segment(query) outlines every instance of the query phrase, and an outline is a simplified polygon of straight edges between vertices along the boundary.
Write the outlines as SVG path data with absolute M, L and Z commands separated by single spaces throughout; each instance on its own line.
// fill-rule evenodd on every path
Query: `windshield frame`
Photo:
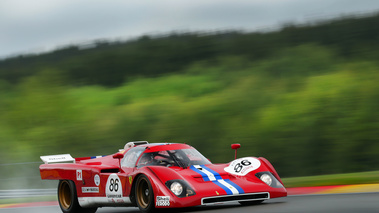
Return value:
M 193 148 L 186 148 L 184 149 L 163 150 L 152 152 L 146 152 L 142 153 L 136 163 L 136 167 L 139 168 L 146 166 L 163 166 L 170 167 L 175 166 L 185 168 L 189 167 L 193 165 L 206 165 L 212 163 L 200 153 L 200 152 Z
M 120 163 L 121 167 L 130 168 L 135 168 L 141 156 L 144 152 L 145 151 L 145 147 L 133 147 L 130 149 L 125 153 L 123 158 Z M 128 162 L 129 161 L 131 162 Z

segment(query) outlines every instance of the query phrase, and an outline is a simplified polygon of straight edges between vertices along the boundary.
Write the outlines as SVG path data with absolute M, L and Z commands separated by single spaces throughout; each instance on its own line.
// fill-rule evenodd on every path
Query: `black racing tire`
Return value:
M 94 213 L 97 211 L 97 207 L 91 208 L 82 208 L 79 204 L 76 189 L 75 184 L 73 181 L 69 180 L 60 180 L 58 186 L 58 199 L 59 205 L 63 213 Z
M 137 178 L 135 188 L 135 196 L 136 202 L 141 212 L 148 213 L 153 212 L 155 211 L 154 194 L 151 184 L 147 176 L 142 174 Z
M 244 206 L 253 205 L 257 205 L 263 202 L 265 200 L 257 200 L 253 201 L 239 201 L 240 204 Z

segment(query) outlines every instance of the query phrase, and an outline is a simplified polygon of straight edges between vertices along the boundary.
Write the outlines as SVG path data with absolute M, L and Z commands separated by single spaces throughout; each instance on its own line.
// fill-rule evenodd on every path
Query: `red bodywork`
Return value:
M 243 175 L 238 175 L 230 173 L 225 170 L 231 163 L 223 164 L 208 164 L 202 166 L 216 174 L 216 181 L 211 181 L 212 177 L 208 178 L 193 166 L 185 168 L 177 166 L 172 166 L 168 167 L 164 166 L 124 167 L 120 166 L 121 159 L 110 155 L 108 156 L 92 159 L 88 158 L 76 158 L 74 163 L 46 164 L 40 165 L 40 173 L 42 179 L 47 179 L 60 180 L 64 179 L 74 181 L 76 187 L 79 204 L 83 207 L 106 206 L 135 206 L 134 193 L 134 185 L 135 181 L 139 175 L 143 174 L 148 177 L 153 189 L 156 206 L 156 208 L 185 207 L 223 202 L 236 201 L 241 201 L 237 196 L 246 195 L 252 195 L 266 193 L 268 197 L 256 197 L 257 200 L 274 198 L 286 196 L 287 192 L 279 176 L 271 164 L 265 158 L 249 158 L 257 161 L 259 167 Z M 145 148 L 143 153 L 165 150 L 195 149 L 187 144 L 147 144 L 137 146 Z M 187 184 L 195 193 L 180 197 L 176 196 L 169 188 L 166 183 L 173 180 L 184 180 Z M 259 179 L 256 174 L 263 172 L 267 172 L 273 175 L 277 179 L 278 185 L 275 187 L 271 187 Z M 157 201 L 163 197 L 169 200 L 164 206 Z M 134 147 L 119 152 L 118 157 L 124 157 L 122 156 Z M 229 185 L 233 185 L 230 191 L 224 187 Z M 211 198 L 208 202 L 205 198 Z M 255 199 L 253 196 L 248 199 Z M 238 168 L 237 164 L 234 168 Z

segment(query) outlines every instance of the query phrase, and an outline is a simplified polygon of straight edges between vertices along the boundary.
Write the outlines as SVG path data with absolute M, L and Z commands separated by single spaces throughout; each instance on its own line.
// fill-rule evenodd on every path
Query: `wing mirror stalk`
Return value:
M 235 160 L 237 157 L 237 149 L 238 149 L 242 146 L 239 144 L 231 144 L 231 148 L 235 150 Z

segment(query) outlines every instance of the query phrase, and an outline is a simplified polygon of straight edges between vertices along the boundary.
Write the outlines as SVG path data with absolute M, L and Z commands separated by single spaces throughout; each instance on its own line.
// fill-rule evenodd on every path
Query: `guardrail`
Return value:
M 29 197 L 46 196 L 56 195 L 57 193 L 57 189 L 20 189 L 18 190 L 0 190 L 0 199 L 19 198 Z
M 57 181 L 45 181 L 41 180 L 39 169 L 39 165 L 43 164 L 43 161 L 20 162 L 0 162 L 0 199 L 17 198 L 25 198 L 47 196 L 56 195 L 56 189 Z

